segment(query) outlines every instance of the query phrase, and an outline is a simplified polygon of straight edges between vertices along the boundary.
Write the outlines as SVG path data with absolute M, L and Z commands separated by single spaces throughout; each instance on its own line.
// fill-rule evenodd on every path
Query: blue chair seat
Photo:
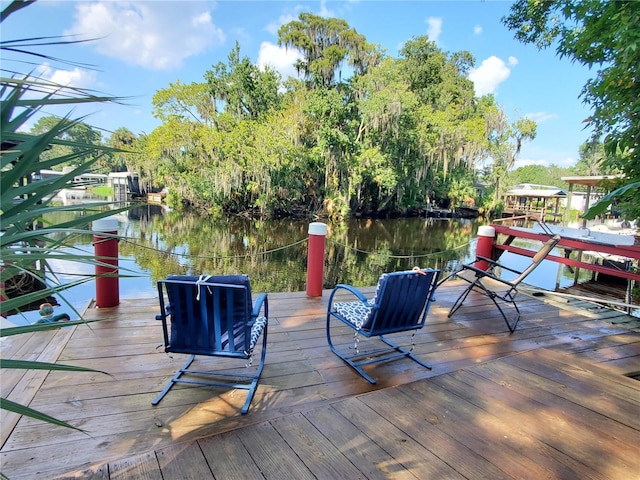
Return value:
M 371 299 L 364 303 L 359 301 L 349 302 L 337 302 L 333 304 L 336 312 L 356 327 L 356 328 L 361 329 L 366 319 L 370 318 L 372 307 L 375 303 L 375 299 Z

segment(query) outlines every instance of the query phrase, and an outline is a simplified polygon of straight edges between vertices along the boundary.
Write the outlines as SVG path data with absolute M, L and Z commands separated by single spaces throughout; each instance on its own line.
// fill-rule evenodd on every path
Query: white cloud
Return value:
M 69 86 L 77 88 L 88 88 L 92 87 L 96 80 L 96 71 L 86 70 L 76 67 L 72 70 L 53 69 L 47 62 L 38 66 L 36 73 L 38 76 L 51 82 L 57 85 L 65 86 Z
M 335 15 L 332 10 L 327 8 L 326 4 L 326 0 L 322 0 L 321 3 L 321 7 L 319 12 L 318 15 L 326 18 L 335 17 Z
M 473 31 L 475 35 L 479 35 L 482 34 L 483 30 L 483 28 L 479 25 L 475 25 Z
M 261 43 L 258 54 L 257 64 L 261 69 L 268 65 L 281 73 L 283 80 L 290 76 L 297 76 L 297 72 L 294 66 L 295 61 L 304 57 L 297 49 L 281 47 L 266 41 Z
M 494 93 L 500 83 L 504 82 L 510 75 L 511 71 L 509 67 L 518 63 L 514 56 L 509 58 L 509 66 L 501 59 L 495 56 L 492 56 L 482 61 L 480 67 L 471 70 L 468 77 L 474 84 L 476 95 L 480 96 L 488 94 Z
M 425 20 L 428 26 L 427 33 L 428 36 L 431 41 L 437 42 L 438 38 L 441 33 L 442 29 L 442 18 L 438 17 L 429 17 Z
M 509 66 L 515 66 L 518 64 L 518 60 L 516 57 L 510 56 L 508 58 L 508 62 Z
M 206 11 L 199 14 L 196 14 L 192 19 L 192 24 L 195 26 L 212 24 L 212 18 L 210 12 Z
M 529 113 L 525 114 L 525 117 L 535 121 L 537 123 L 541 123 L 558 118 L 558 116 L 556 113 L 540 112 L 531 112 L 533 113 Z
M 179 67 L 186 58 L 201 53 L 210 47 L 224 43 L 225 36 L 222 30 L 214 25 L 211 16 L 204 3 L 194 2 L 164 2 L 161 8 L 155 8 L 151 3 L 123 1 L 117 2 L 101 1 L 93 3 L 80 2 L 76 5 L 75 22 L 71 29 L 64 33 L 68 35 L 77 35 L 83 38 L 100 38 L 90 44 L 101 54 L 120 59 L 127 63 L 153 69 L 166 70 Z

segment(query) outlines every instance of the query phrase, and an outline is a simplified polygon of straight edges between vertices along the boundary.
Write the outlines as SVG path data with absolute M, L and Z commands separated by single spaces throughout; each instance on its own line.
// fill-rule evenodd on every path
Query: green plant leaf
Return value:
M 0 131 L 2 143 L 0 158 L 0 267 L 2 311 L 19 311 L 23 307 L 93 279 L 96 275 L 86 275 L 67 283 L 59 282 L 49 262 L 55 259 L 109 266 L 104 261 L 72 247 L 76 236 L 97 233 L 86 229 L 91 222 L 126 210 L 131 207 L 112 209 L 113 204 L 61 207 L 52 204 L 52 199 L 59 190 L 69 186 L 75 177 L 89 170 L 101 157 L 121 150 L 103 145 L 89 137 L 86 143 L 64 140 L 69 131 L 81 123 L 85 117 L 73 119 L 68 116 L 61 118 L 39 134 L 24 133 L 26 124 L 48 106 L 111 102 L 119 102 L 124 99 L 103 95 L 89 90 L 62 85 L 28 74 L 0 77 Z M 81 43 L 89 40 L 62 37 L 38 37 L 21 39 L 0 39 L 0 49 L 4 58 L 7 53 L 35 57 L 38 61 L 47 60 L 75 64 L 31 50 L 42 46 Z M 25 360 L 8 359 L 0 361 L 0 368 L 36 370 L 59 370 L 77 372 L 102 372 L 77 366 Z M 5 398 L 0 398 L 0 408 L 56 425 L 84 431 L 51 416 Z M 35 324 L 0 329 L 0 337 L 5 337 L 90 323 L 80 320 L 76 321 Z M 10 293 L 16 298 L 9 298 L 4 286 L 14 277 L 38 280 L 45 288 L 23 294 Z M 47 215 L 63 211 L 79 211 L 85 215 L 53 225 L 47 221 Z M 67 164 L 77 164 L 75 168 L 57 178 L 36 181 L 41 170 L 50 169 L 59 170 Z M 31 4 L 31 0 L 9 2 L 0 14 L 0 21 L 4 21 L 12 14 Z M 61 154 L 53 153 L 42 156 L 53 146 L 62 146 Z M 41 162 L 40 157 L 49 158 Z
M 624 186 L 613 191 L 603 197 L 596 203 L 592 206 L 589 209 L 582 217 L 590 220 L 606 212 L 609 207 L 616 198 L 620 197 L 629 191 L 640 189 L 640 182 L 636 182 Z
M 0 368 L 2 368 L 36 370 L 44 370 L 67 371 L 83 372 L 100 373 L 111 376 L 111 375 L 106 372 L 89 368 L 71 365 L 24 360 L 5 359 L 5 360 L 0 359 Z
M 74 321 L 49 323 L 36 323 L 29 325 L 12 327 L 2 328 L 0 331 L 0 337 L 7 337 L 27 333 L 57 329 L 69 326 L 89 324 L 100 320 L 78 320 Z
M 85 431 L 49 415 L 38 411 L 29 407 L 25 406 L 4 398 L 0 397 L 0 408 L 9 411 L 49 423 L 67 428 L 70 428 L 85 433 Z

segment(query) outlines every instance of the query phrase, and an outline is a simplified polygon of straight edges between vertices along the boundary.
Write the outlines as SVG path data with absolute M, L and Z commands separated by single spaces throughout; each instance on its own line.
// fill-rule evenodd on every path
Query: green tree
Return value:
M 561 188 L 568 188 L 567 184 L 560 178 L 574 174 L 570 168 L 562 168 L 552 164 L 551 166 L 533 165 L 529 165 L 523 166 L 509 172 L 505 184 L 506 188 L 510 188 L 516 185 L 526 183 L 553 186 Z
M 374 64 L 379 57 L 379 53 L 377 49 L 366 42 L 366 38 L 348 26 L 346 21 L 342 19 L 321 17 L 308 12 L 304 12 L 299 15 L 298 19 L 281 26 L 278 32 L 278 44 L 296 48 L 302 52 L 303 58 L 296 62 L 296 68 L 311 84 L 325 87 L 335 84 L 336 72 L 343 61 L 348 60 L 349 64 L 355 66 L 358 73 L 362 73 L 369 65 Z
M 252 63 L 248 57 L 240 57 L 240 47 L 238 42 L 228 56 L 228 63 L 219 62 L 210 70 L 205 73 L 205 78 L 208 84 L 210 94 L 212 99 L 221 103 L 224 110 L 238 120 L 245 119 L 256 119 L 265 114 L 271 109 L 277 107 L 280 100 L 278 89 L 280 81 L 280 74 L 269 66 L 262 70 Z
M 137 139 L 134 133 L 124 127 L 120 127 L 112 133 L 108 140 L 108 145 L 118 150 L 119 151 L 111 156 L 110 166 L 110 170 L 115 172 L 128 171 L 135 171 L 133 164 L 134 158 L 132 154 Z
M 607 175 L 615 173 L 613 166 L 615 162 L 607 161 L 607 155 L 604 143 L 596 140 L 591 140 L 583 143 L 579 149 L 579 159 L 573 170 L 576 175 L 594 176 L 597 175 Z
M 472 170 L 486 146 L 485 122 L 483 120 L 484 112 L 477 108 L 473 84 L 467 77 L 469 69 L 473 67 L 475 60 L 469 52 L 464 51 L 451 54 L 442 51 L 426 35 L 410 39 L 401 49 L 402 67 L 411 90 L 418 98 L 421 106 L 420 117 L 417 121 L 420 129 L 420 140 L 422 149 L 428 153 L 429 161 L 436 164 L 446 179 L 449 170 L 461 164 Z
M 174 118 L 212 125 L 214 125 L 215 119 L 217 112 L 215 104 L 215 100 L 211 95 L 210 89 L 207 83 L 203 82 L 199 83 L 183 84 L 179 80 L 174 83 L 170 83 L 169 87 L 157 91 L 152 98 L 153 112 L 154 116 L 162 121 L 168 121 Z
M 604 138 L 608 164 L 615 168 L 620 168 L 625 175 L 624 186 L 590 209 L 586 216 L 592 218 L 606 209 L 610 202 L 619 197 L 617 207 L 628 219 L 640 219 L 640 123 L 640 81 L 638 75 L 640 60 L 640 2 L 634 1 L 582 0 L 518 0 L 511 6 L 510 13 L 501 20 L 511 30 L 515 31 L 515 37 L 525 43 L 533 43 L 539 48 L 547 48 L 555 43 L 557 54 L 594 69 L 595 74 L 585 85 L 581 93 L 583 100 L 592 107 L 592 115 L 586 120 L 593 131 L 593 139 Z
M 73 162 L 78 165 L 91 160 L 93 158 L 87 152 L 85 146 L 89 144 L 96 145 L 101 145 L 102 137 L 100 131 L 94 129 L 87 124 L 79 121 L 69 128 L 59 134 L 58 138 L 69 143 L 62 145 L 52 145 L 50 149 L 42 153 L 42 159 L 46 160 L 54 158 L 58 158 L 68 155 L 73 156 Z M 40 135 L 51 130 L 60 123 L 61 118 L 53 116 L 43 116 L 39 118 L 31 129 L 30 133 L 34 135 Z M 68 162 L 59 163 L 59 168 L 66 166 L 72 166 L 69 160 Z
M 473 175 L 470 171 L 462 170 L 459 175 L 453 175 L 449 184 L 448 191 L 448 196 L 450 204 L 450 208 L 455 208 L 461 206 L 475 207 L 475 202 L 476 192 Z
M 491 181 L 493 189 L 493 199 L 488 212 L 491 215 L 493 211 L 500 201 L 505 192 L 505 181 L 509 172 L 513 167 L 523 144 L 535 138 L 537 130 L 537 124 L 533 120 L 526 118 L 522 118 L 510 125 L 507 123 L 507 119 L 503 112 L 497 112 L 493 120 L 490 137 L 490 143 L 489 152 L 492 158 L 491 175 Z

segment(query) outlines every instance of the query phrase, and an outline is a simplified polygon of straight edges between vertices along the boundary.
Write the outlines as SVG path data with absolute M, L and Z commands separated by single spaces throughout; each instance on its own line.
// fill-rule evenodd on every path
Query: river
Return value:
M 119 265 L 123 276 L 119 279 L 120 299 L 157 297 L 156 281 L 172 274 L 220 274 L 245 273 L 250 276 L 253 292 L 305 291 L 306 285 L 307 240 L 309 220 L 259 220 L 240 217 L 208 218 L 198 214 L 172 211 L 157 205 L 142 205 L 117 216 L 119 225 Z M 328 223 L 324 284 L 324 288 L 331 288 L 340 282 L 358 286 L 376 285 L 379 275 L 386 272 L 409 269 L 415 266 L 437 268 L 449 273 L 460 261 L 470 261 L 474 252 L 478 221 L 463 219 L 400 218 L 396 219 L 352 219 L 339 223 Z M 95 295 L 95 282 L 91 281 L 56 295 L 60 305 L 55 308 L 55 313 L 69 313 L 73 319 Z M 60 282 L 68 282 L 94 272 L 94 267 L 86 264 L 57 261 L 50 264 Z M 558 266 L 550 261 L 547 267 L 541 267 L 530 277 L 533 284 L 548 289 L 554 289 Z M 80 234 L 66 247 L 93 254 L 92 236 Z M 8 317 L 15 324 L 25 324 L 40 318 L 36 311 Z M 502 259 L 515 269 L 526 265 L 530 260 L 506 253 Z M 573 279 L 564 275 L 564 284 Z

